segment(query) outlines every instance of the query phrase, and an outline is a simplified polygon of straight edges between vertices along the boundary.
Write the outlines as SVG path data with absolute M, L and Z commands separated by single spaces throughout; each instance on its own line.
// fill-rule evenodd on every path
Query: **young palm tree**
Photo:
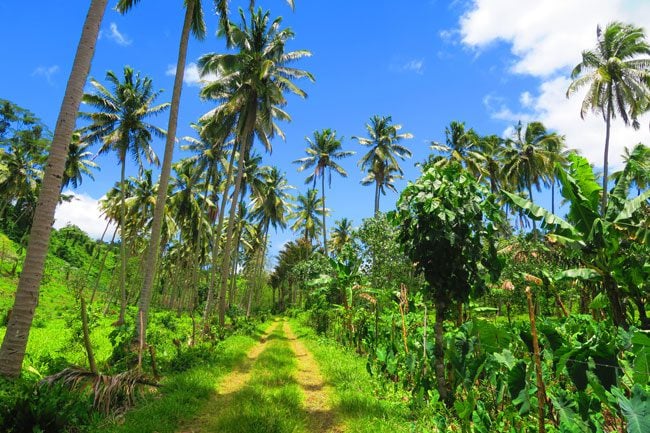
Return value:
M 374 115 L 366 126 L 368 138 L 352 136 L 362 145 L 370 147 L 369 151 L 359 160 L 359 165 L 363 171 L 369 172 L 367 179 L 373 178 L 375 185 L 375 214 L 379 213 L 379 204 L 380 192 L 385 194 L 384 186 L 394 189 L 390 180 L 398 178 L 396 175 L 391 178 L 390 172 L 402 174 L 397 158 L 404 160 L 412 156 L 410 151 L 399 143 L 402 139 L 409 139 L 413 137 L 411 133 L 398 133 L 402 126 L 397 124 L 391 124 L 392 116 L 382 116 Z M 362 182 L 365 186 L 371 182 Z
M 92 152 L 88 151 L 90 144 L 85 142 L 81 141 L 79 132 L 74 132 L 72 138 L 68 152 L 68 157 L 66 161 L 62 186 L 62 190 L 70 184 L 76 189 L 82 182 L 84 174 L 94 180 L 93 174 L 91 169 L 98 169 L 99 167 L 92 159 Z
M 294 212 L 289 217 L 295 221 L 290 228 L 297 233 L 301 233 L 303 240 L 313 246 L 313 240 L 320 234 L 323 229 L 321 215 L 323 212 L 328 213 L 330 211 L 322 206 L 322 198 L 318 198 L 318 191 L 314 189 L 308 189 L 306 195 L 300 194 L 297 198 Z
M 294 163 L 301 164 L 298 170 L 300 172 L 308 168 L 314 167 L 314 171 L 305 179 L 305 183 L 312 182 L 315 187 L 316 178 L 321 177 L 322 224 L 323 230 L 323 248 L 326 256 L 327 254 L 327 245 L 325 199 L 325 172 L 328 171 L 329 176 L 328 183 L 331 188 L 331 174 L 333 170 L 343 177 L 347 177 L 347 172 L 335 161 L 355 154 L 355 151 L 341 151 L 341 138 L 336 137 L 336 131 L 329 129 L 324 129 L 321 131 L 315 131 L 313 135 L 313 140 L 307 137 L 308 146 L 306 150 L 308 156 L 294 161 Z
M 171 167 L 178 120 L 178 115 L 184 75 L 189 37 L 190 31 L 197 39 L 202 40 L 205 36 L 206 31 L 202 8 L 201 0 L 184 0 L 185 12 L 179 46 L 169 119 L 163 161 L 159 181 L 159 187 L 152 225 L 150 243 L 147 254 L 144 279 L 139 302 L 139 313 L 142 319 L 137 321 L 138 334 L 142 341 L 146 342 L 146 327 L 151 299 L 154 276 L 156 272 L 157 260 L 165 212 L 165 204 L 167 197 L 167 188 L 171 171 Z M 117 6 L 119 12 L 126 13 L 141 0 L 119 0 Z M 141 321 L 145 329 L 139 329 Z
M 541 122 L 532 122 L 524 127 L 520 121 L 516 126 L 512 137 L 506 141 L 506 146 L 503 151 L 503 177 L 513 188 L 521 191 L 526 190 L 532 203 L 533 200 L 532 186 L 540 192 L 542 183 L 548 183 L 548 179 L 553 175 L 554 170 L 551 164 L 552 159 L 545 143 L 550 140 L 558 140 L 556 133 L 549 133 Z M 536 223 L 533 219 L 533 230 L 536 230 Z
M 611 22 L 603 31 L 599 25 L 596 32 L 597 42 L 594 49 L 583 51 L 582 60 L 573 70 L 571 76 L 573 80 L 567 91 L 568 98 L 584 87 L 588 87 L 587 93 L 583 101 L 580 114 L 582 119 L 589 110 L 602 115 L 606 125 L 602 183 L 603 189 L 601 208 L 602 213 L 607 208 L 608 180 L 608 160 L 611 122 L 618 114 L 626 126 L 631 123 L 635 129 L 639 127 L 636 117 L 640 111 L 647 109 L 650 87 L 648 76 L 650 72 L 650 59 L 641 56 L 650 55 L 650 46 L 645 39 L 645 34 L 642 28 L 619 22 Z
M 202 56 L 199 62 L 202 75 L 212 72 L 217 74 L 219 78 L 202 89 L 202 97 L 218 100 L 221 104 L 216 115 L 226 118 L 236 116 L 234 133 L 239 155 L 238 169 L 235 181 L 229 221 L 224 247 L 222 251 L 222 263 L 220 280 L 221 294 L 225 295 L 233 238 L 236 210 L 249 151 L 252 147 L 254 136 L 257 136 L 267 149 L 271 148 L 270 139 L 276 134 L 283 135 L 274 123 L 274 119 L 289 120 L 290 116 L 280 108 L 288 103 L 283 95 L 288 91 L 302 97 L 306 97 L 306 93 L 294 84 L 294 79 L 305 78 L 313 79 L 312 75 L 305 71 L 290 67 L 289 64 L 311 54 L 307 51 L 285 52 L 286 42 L 295 34 L 289 29 L 280 29 L 281 17 L 270 22 L 270 13 L 250 10 L 250 20 L 245 19 L 244 11 L 239 9 L 242 22 L 240 26 L 229 25 L 233 44 L 238 52 L 225 54 L 217 54 L 213 53 Z M 220 296 L 219 320 L 222 325 L 225 321 L 225 296 Z M 225 34 L 226 29 L 222 24 L 219 34 Z
M 108 0 L 91 0 L 74 60 L 57 121 L 53 139 L 30 232 L 28 245 L 21 275 L 17 288 L 12 312 L 0 350 L 0 375 L 14 377 L 20 374 L 30 329 L 38 299 L 39 287 L 42 279 L 45 260 L 56 206 L 59 199 L 67 151 L 75 125 L 75 121 L 95 48 L 100 26 Z
M 350 242 L 352 238 L 352 231 L 353 229 L 351 220 L 347 218 L 343 218 L 340 220 L 336 221 L 330 240 L 333 252 L 340 253 L 344 246 Z
M 116 152 L 121 166 L 120 178 L 121 189 L 124 193 L 126 159 L 129 154 L 134 158 L 141 170 L 143 157 L 150 163 L 157 163 L 158 160 L 151 146 L 152 136 L 165 137 L 165 130 L 147 122 L 149 118 L 158 115 L 169 107 L 169 103 L 153 105 L 162 91 L 154 91 L 152 80 L 148 77 L 143 78 L 128 66 L 124 68 L 124 80 L 120 81 L 113 71 L 107 71 L 106 78 L 112 87 L 112 92 L 93 78 L 90 83 L 95 89 L 95 93 L 83 94 L 83 102 L 93 107 L 96 111 L 79 113 L 80 117 L 90 120 L 91 124 L 81 129 L 82 140 L 89 143 L 100 142 L 101 146 L 98 153 Z M 123 193 L 120 222 L 121 246 L 121 264 L 120 285 L 122 296 L 122 303 L 117 324 L 123 324 L 126 307 L 126 233 L 125 229 L 126 207 L 126 198 Z

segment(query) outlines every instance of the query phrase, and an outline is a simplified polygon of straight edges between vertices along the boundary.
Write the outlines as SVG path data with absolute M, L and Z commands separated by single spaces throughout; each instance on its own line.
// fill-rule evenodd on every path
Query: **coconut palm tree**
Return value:
M 322 212 L 321 212 L 323 232 L 323 248 L 326 256 L 327 254 L 327 245 L 325 199 L 325 174 L 327 170 L 329 176 L 328 183 L 331 188 L 332 169 L 343 177 L 347 177 L 347 173 L 336 161 L 355 154 L 355 151 L 345 151 L 341 150 L 341 142 L 342 138 L 336 137 L 336 130 L 324 129 L 321 131 L 314 131 L 313 136 L 313 140 L 306 136 L 307 146 L 306 152 L 309 156 L 293 161 L 295 163 L 300 164 L 298 171 L 300 172 L 308 168 L 314 167 L 314 171 L 305 179 L 305 183 L 313 183 L 314 187 L 317 178 L 321 177 L 321 196 Z
M 0 350 L 0 375 L 14 377 L 20 374 L 30 329 L 39 296 L 38 295 L 56 206 L 59 199 L 67 151 L 73 132 L 78 109 L 82 98 L 83 90 L 95 49 L 100 26 L 108 0 L 91 0 L 74 60 L 57 121 L 53 139 L 32 224 L 22 273 L 17 288 L 12 312 Z
M 229 48 L 232 46 L 232 33 L 231 31 L 232 25 L 229 20 L 229 4 L 230 0 L 215 0 L 215 5 L 216 11 L 219 16 L 219 25 L 224 31 L 224 35 L 226 38 L 227 44 Z M 287 2 L 293 11 L 294 8 L 294 0 L 287 0 Z M 255 0 L 250 0 L 250 8 L 253 9 L 255 5 Z
M 178 115 L 184 75 L 190 31 L 199 40 L 204 39 L 206 31 L 201 2 L 200 0 L 184 0 L 185 12 L 179 46 L 169 119 L 167 129 L 168 133 L 166 141 L 162 167 L 159 180 L 159 187 L 152 223 L 150 245 L 148 249 L 143 282 L 139 304 L 139 314 L 143 319 L 137 321 L 138 334 L 142 341 L 146 343 L 146 327 L 151 299 L 154 276 L 156 272 L 157 260 L 165 212 L 165 205 L 167 197 L 167 188 L 171 171 L 171 167 L 178 120 Z M 118 0 L 117 10 L 122 13 L 126 13 L 141 0 Z M 145 329 L 139 329 L 141 321 Z
M 506 140 L 506 146 L 503 151 L 503 177 L 510 184 L 512 188 L 521 191 L 526 190 L 530 201 L 533 202 L 533 186 L 541 192 L 541 183 L 549 183 L 549 179 L 553 174 L 553 167 L 551 163 L 552 158 L 547 148 L 546 142 L 550 140 L 558 140 L 557 134 L 548 132 L 541 122 L 532 122 L 525 126 L 520 121 L 515 127 L 512 137 Z M 536 230 L 536 224 L 533 218 L 533 230 Z
M 295 85 L 293 81 L 300 78 L 314 79 L 310 73 L 288 66 L 293 62 L 311 54 L 307 51 L 285 52 L 286 41 L 295 35 L 290 29 L 280 29 L 281 17 L 271 21 L 269 12 L 251 10 L 249 20 L 240 8 L 240 14 L 242 25 L 238 26 L 230 25 L 231 39 L 237 52 L 224 54 L 213 53 L 202 56 L 199 62 L 202 74 L 217 73 L 218 79 L 204 87 L 201 93 L 203 97 L 217 100 L 220 104 L 217 115 L 226 118 L 236 116 L 233 130 L 239 155 L 237 174 L 235 181 L 229 220 L 223 252 L 220 281 L 221 291 L 224 295 L 228 275 L 237 205 L 242 184 L 247 157 L 255 135 L 269 150 L 271 146 L 270 139 L 276 134 L 283 136 L 273 119 L 289 120 L 290 116 L 282 108 L 287 102 L 283 94 L 287 91 L 304 98 L 307 94 Z M 219 320 L 222 325 L 225 321 L 225 296 L 220 297 Z M 225 34 L 226 29 L 223 24 L 220 28 L 220 34 Z
M 62 186 L 62 190 L 70 184 L 76 189 L 82 182 L 84 174 L 94 180 L 92 169 L 98 169 L 99 167 L 92 159 L 92 152 L 88 151 L 90 144 L 85 142 L 81 141 L 79 132 L 74 132 L 72 138 L 68 152 L 68 157 L 66 161 Z
M 332 250 L 336 253 L 340 253 L 344 246 L 350 242 L 352 238 L 352 231 L 353 229 L 351 220 L 347 218 L 343 218 L 335 222 L 335 226 L 332 231 L 330 239 Z
M 397 158 L 404 160 L 413 156 L 409 150 L 398 142 L 414 137 L 409 133 L 399 133 L 402 126 L 398 124 L 391 124 L 392 117 L 374 115 L 366 126 L 368 138 L 353 136 L 361 145 L 370 147 L 369 151 L 364 155 L 358 163 L 362 171 L 366 171 L 375 182 L 375 214 L 379 213 L 379 202 L 380 192 L 385 193 L 384 187 L 390 185 L 393 190 L 391 183 L 386 180 L 390 172 L 402 174 Z M 371 182 L 362 182 L 365 186 Z M 394 175 L 393 179 L 398 178 Z
M 619 116 L 627 126 L 630 122 L 635 129 L 639 127 L 637 116 L 641 110 L 647 109 L 650 90 L 650 59 L 644 56 L 650 55 L 650 46 L 645 39 L 645 33 L 642 28 L 619 22 L 613 22 L 608 24 L 604 30 L 598 25 L 596 31 L 597 41 L 595 49 L 582 51 L 582 60 L 573 70 L 571 76 L 573 80 L 566 92 L 568 98 L 586 86 L 587 92 L 583 100 L 580 114 L 583 119 L 589 110 L 601 114 L 606 124 L 602 186 L 601 213 L 607 208 L 608 180 L 608 161 L 611 121 Z
M 625 169 L 629 171 L 632 182 L 636 187 L 637 196 L 641 194 L 641 192 L 650 186 L 650 148 L 641 143 L 639 143 L 630 150 L 626 146 L 624 149 L 624 153 L 622 157 L 625 164 Z M 623 171 L 619 171 L 612 174 L 612 178 L 617 180 L 623 173 Z
M 314 239 L 320 234 L 323 229 L 322 222 L 322 212 L 329 213 L 329 210 L 322 206 L 322 197 L 318 199 L 318 191 L 314 189 L 308 189 L 306 195 L 299 194 L 296 200 L 295 210 L 289 218 L 295 221 L 290 228 L 295 232 L 300 233 L 305 242 L 312 244 Z
M 442 153 L 444 157 L 439 159 L 435 162 L 435 166 L 445 166 L 454 161 L 459 163 L 478 178 L 480 178 L 481 174 L 480 164 L 481 156 L 479 149 L 480 136 L 471 128 L 467 130 L 464 122 L 452 121 L 445 129 L 446 144 L 442 144 L 437 142 L 431 142 L 431 149 Z
M 165 137 L 165 130 L 148 122 L 149 118 L 156 116 L 169 108 L 169 103 L 154 105 L 161 91 L 154 91 L 152 80 L 148 77 L 142 77 L 127 65 L 123 70 L 124 78 L 121 82 L 113 71 L 107 71 L 106 78 L 112 87 L 112 91 L 92 78 L 91 83 L 96 92 L 83 94 L 83 103 L 95 108 L 95 112 L 80 112 L 80 117 L 90 120 L 91 124 L 81 129 L 82 140 L 89 143 L 102 143 L 98 153 L 116 152 L 121 168 L 120 177 L 121 189 L 124 193 L 125 173 L 127 155 L 131 155 L 142 171 L 143 157 L 150 163 L 159 163 L 150 142 L 154 136 Z M 126 198 L 123 194 L 120 222 L 121 246 L 121 267 L 120 282 L 122 297 L 122 303 L 117 324 L 123 324 L 126 307 L 126 233 L 125 229 L 126 207 Z
M 385 196 L 387 188 L 394 192 L 398 192 L 394 184 L 396 180 L 403 179 L 402 171 L 399 167 L 394 165 L 384 166 L 384 162 L 377 160 L 368 170 L 366 176 L 359 182 L 365 186 L 375 184 L 376 186 L 375 203 L 375 216 L 379 211 L 378 193 Z

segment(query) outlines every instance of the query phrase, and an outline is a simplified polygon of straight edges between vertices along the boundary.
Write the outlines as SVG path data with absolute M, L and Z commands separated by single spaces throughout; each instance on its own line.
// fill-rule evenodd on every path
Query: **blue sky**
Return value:
M 567 137 L 568 146 L 580 149 L 595 165 L 600 167 L 604 133 L 603 120 L 594 115 L 584 121 L 579 118 L 580 95 L 568 101 L 564 96 L 571 67 L 580 60 L 580 51 L 594 45 L 596 25 L 617 19 L 650 28 L 650 2 L 642 0 L 454 0 L 413 0 L 406 2 L 384 0 L 328 1 L 297 0 L 294 13 L 283 0 L 258 0 L 257 5 L 284 17 L 283 24 L 292 28 L 296 35 L 289 48 L 311 50 L 314 55 L 298 65 L 314 73 L 316 83 L 301 82 L 309 97 L 305 100 L 290 97 L 287 109 L 294 121 L 282 125 L 287 140 L 275 140 L 273 154 L 264 156 L 264 163 L 277 165 L 299 191 L 305 191 L 305 173 L 298 173 L 291 161 L 304 156 L 305 136 L 311 136 L 314 130 L 331 127 L 344 137 L 344 149 L 357 151 L 357 155 L 341 163 L 350 175 L 345 179 L 334 176 L 326 205 L 333 211 L 328 224 L 347 216 L 357 225 L 373 212 L 373 188 L 358 184 L 363 175 L 356 165 L 364 149 L 350 137 L 365 134 L 364 125 L 373 114 L 389 115 L 415 137 L 406 143 L 413 151 L 413 158 L 403 163 L 405 181 L 398 184 L 398 190 L 419 174 L 413 164 L 426 158 L 431 140 L 444 141 L 444 128 L 453 120 L 462 120 L 482 134 L 504 134 L 518 121 L 540 120 Z M 3 67 L 0 71 L 0 96 L 31 110 L 53 129 L 88 5 L 87 1 L 12 2 L 0 0 L 0 37 L 3 41 Z M 183 10 L 181 0 L 143 1 L 125 17 L 112 10 L 116 2 L 110 0 L 90 75 L 103 83 L 107 69 L 120 74 L 125 64 L 152 78 L 155 87 L 165 90 L 159 102 L 170 101 Z M 213 107 L 212 103 L 200 101 L 195 62 L 203 53 L 224 51 L 225 44 L 215 36 L 217 20 L 210 1 L 202 1 L 209 33 L 204 41 L 191 40 L 179 121 L 179 137 L 192 134 L 189 124 Z M 93 181 L 87 178 L 77 192 L 79 199 L 56 213 L 59 226 L 70 221 L 99 234 L 103 225 L 97 218 L 95 203 L 119 177 L 116 156 L 110 155 L 96 159 L 102 168 Z M 635 132 L 620 125 L 614 125 L 611 160 L 616 165 L 623 147 L 648 140 L 647 118 L 641 131 Z M 383 211 L 392 209 L 398 195 L 390 192 L 380 200 Z M 294 236 L 288 232 L 273 236 L 274 249 Z M 153 146 L 161 156 L 163 143 L 157 140 Z M 232 1 L 232 12 L 247 2 Z M 156 122 L 166 128 L 165 114 Z M 136 174 L 132 164 L 127 171 Z M 184 155 L 176 150 L 176 159 Z

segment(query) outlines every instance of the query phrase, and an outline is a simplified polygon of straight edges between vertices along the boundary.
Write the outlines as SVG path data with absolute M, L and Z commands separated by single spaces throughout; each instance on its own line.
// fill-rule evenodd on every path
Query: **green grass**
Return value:
M 144 397 L 144 401 L 140 402 L 136 408 L 126 413 L 124 417 L 105 420 L 90 430 L 96 433 L 170 433 L 178 431 L 180 424 L 196 416 L 204 403 L 214 395 L 216 385 L 219 379 L 241 363 L 249 349 L 258 342 L 256 336 L 235 335 L 228 338 L 217 346 L 209 362 L 181 373 L 168 375 L 163 381 L 159 392 Z
M 415 419 L 408 406 L 408 394 L 391 391 L 379 385 L 366 371 L 366 359 L 361 357 L 330 340 L 318 337 L 312 328 L 306 326 L 296 319 L 292 319 L 290 323 L 296 334 L 313 354 L 327 383 L 331 385 L 334 393 L 332 405 L 334 410 L 341 418 L 346 427 L 346 432 L 365 433 L 427 432 L 436 431 L 422 420 Z
M 203 432 L 246 433 L 274 433 L 307 432 L 307 415 L 301 408 L 302 395 L 300 387 L 294 377 L 296 370 L 296 359 L 280 326 L 269 337 L 267 346 L 252 366 L 249 379 L 240 390 L 220 397 L 210 402 L 203 410 L 202 416 L 193 423 Z

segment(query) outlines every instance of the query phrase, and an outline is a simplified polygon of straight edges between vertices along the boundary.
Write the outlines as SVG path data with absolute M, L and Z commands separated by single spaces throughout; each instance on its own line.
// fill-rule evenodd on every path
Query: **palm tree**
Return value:
M 618 114 L 626 126 L 631 123 L 636 130 L 639 126 L 637 115 L 646 108 L 650 90 L 648 75 L 650 71 L 650 62 L 648 58 L 639 58 L 639 56 L 650 55 L 650 46 L 645 39 L 645 31 L 641 28 L 619 22 L 612 22 L 606 26 L 604 32 L 599 25 L 596 32 L 597 42 L 595 49 L 582 51 L 582 60 L 573 70 L 571 76 L 573 80 L 566 92 L 568 98 L 584 87 L 589 87 L 582 103 L 580 115 L 582 119 L 589 110 L 602 115 L 606 125 L 602 183 L 603 189 L 601 213 L 607 208 L 608 180 L 608 160 L 611 122 Z
M 480 165 L 481 155 L 479 151 L 479 145 L 480 137 L 472 128 L 466 129 L 464 122 L 452 121 L 445 129 L 446 144 L 442 144 L 435 142 L 431 142 L 431 149 L 443 153 L 446 157 L 438 160 L 434 165 L 441 166 L 445 166 L 454 161 L 464 165 L 466 169 L 479 178 L 481 174 Z
M 231 31 L 232 25 L 229 20 L 229 0 L 215 0 L 215 5 L 216 11 L 219 16 L 219 24 L 220 28 L 223 28 L 223 33 L 226 38 L 227 44 L 230 49 L 233 43 L 232 38 L 232 33 Z M 287 2 L 293 11 L 294 8 L 294 0 L 287 0 Z M 255 0 L 250 0 L 250 8 L 253 9 L 255 5 Z
M 503 177 L 513 188 L 521 191 L 525 189 L 531 202 L 533 201 L 532 187 L 535 186 L 537 190 L 541 191 L 541 183 L 547 183 L 553 172 L 552 159 L 545 143 L 550 140 L 558 140 L 556 133 L 549 133 L 541 122 L 530 122 L 525 128 L 520 121 L 516 126 L 512 137 L 506 141 L 506 146 L 503 151 Z M 533 218 L 533 230 L 536 230 L 536 224 Z
M 169 103 L 153 105 L 162 91 L 154 91 L 152 80 L 148 77 L 143 78 L 127 65 L 124 69 L 124 79 L 122 83 L 113 71 L 108 71 L 105 78 L 112 86 L 112 92 L 93 78 L 90 83 L 95 89 L 95 93 L 83 94 L 83 102 L 96 109 L 96 111 L 79 113 L 80 117 L 91 120 L 91 124 L 81 129 L 82 140 L 90 143 L 101 142 L 99 154 L 111 151 L 116 152 L 121 166 L 120 180 L 122 192 L 124 191 L 126 160 L 128 153 L 134 158 L 142 171 L 142 157 L 149 162 L 159 162 L 151 146 L 152 136 L 165 137 L 165 130 L 147 122 L 148 118 L 158 115 L 169 107 Z M 123 323 L 126 306 L 126 238 L 125 234 L 126 198 L 123 193 L 122 199 L 120 223 L 121 243 L 121 270 L 120 281 L 122 297 L 122 303 L 117 324 Z
M 146 343 L 146 327 L 151 299 L 154 276 L 156 272 L 157 260 L 165 211 L 165 204 L 167 197 L 167 188 L 171 171 L 171 167 L 178 120 L 178 115 L 184 75 L 190 31 L 197 39 L 202 40 L 205 36 L 206 31 L 202 8 L 200 0 L 184 0 L 185 12 L 179 46 L 169 119 L 167 129 L 167 136 L 162 167 L 160 175 L 158 192 L 152 225 L 150 243 L 147 254 L 144 277 L 139 304 L 139 314 L 143 319 L 137 321 L 138 334 L 141 340 Z M 117 10 L 124 14 L 141 0 L 118 0 Z M 140 329 L 141 321 L 144 326 Z
M 17 288 L 12 312 L 0 350 L 0 375 L 14 377 L 20 374 L 30 329 L 38 299 L 39 287 L 42 279 L 44 266 L 55 210 L 60 194 L 68 148 L 73 132 L 78 109 L 82 98 L 83 90 L 95 49 L 100 26 L 108 0 L 91 0 L 74 60 L 57 121 L 53 139 L 32 224 L 22 273 Z
M 344 158 L 353 155 L 355 151 L 341 151 L 341 138 L 336 137 L 336 130 L 324 129 L 321 131 L 315 131 L 313 135 L 313 140 L 307 137 L 308 146 L 306 150 L 308 156 L 294 161 L 294 163 L 301 164 L 298 170 L 300 172 L 308 168 L 314 167 L 314 171 L 305 179 L 305 183 L 312 182 L 314 187 L 317 177 L 321 178 L 322 223 L 323 231 L 323 248 L 326 256 L 327 254 L 327 240 L 325 216 L 326 216 L 325 205 L 325 171 L 329 172 L 328 184 L 331 188 L 331 174 L 333 170 L 343 177 L 347 177 L 347 172 L 335 161 Z
M 322 206 L 322 198 L 317 198 L 318 191 L 314 189 L 308 189 L 306 195 L 300 194 L 297 198 L 294 211 L 289 218 L 295 220 L 291 227 L 292 231 L 301 233 L 303 240 L 313 245 L 313 240 L 318 236 L 323 229 L 321 215 L 323 212 L 328 213 L 330 211 Z
M 347 218 L 343 218 L 340 220 L 336 221 L 335 226 L 330 237 L 330 241 L 332 248 L 336 253 L 340 253 L 344 246 L 350 242 L 352 238 L 352 231 L 353 229 L 351 220 Z
M 72 138 L 68 152 L 68 156 L 66 161 L 62 186 L 62 190 L 70 184 L 76 189 L 82 182 L 84 174 L 94 180 L 91 169 L 98 169 L 99 166 L 91 159 L 92 153 L 87 150 L 91 144 L 81 141 L 79 132 L 74 132 Z
M 477 150 L 475 154 L 479 156 L 477 165 L 479 173 L 479 181 L 483 181 L 487 178 L 491 193 L 496 194 L 502 181 L 501 175 L 502 165 L 501 159 L 504 141 L 502 138 L 496 135 L 490 135 L 486 136 L 479 136 L 476 145 Z
M 404 139 L 409 139 L 413 137 L 411 133 L 398 133 L 401 128 L 399 124 L 391 124 L 392 116 L 382 116 L 374 115 L 366 126 L 368 138 L 352 136 L 362 145 L 370 147 L 369 151 L 358 161 L 362 171 L 366 171 L 373 180 L 375 184 L 375 214 L 379 213 L 379 204 L 380 192 L 385 193 L 384 187 L 388 186 L 394 190 L 391 183 L 388 179 L 392 171 L 402 175 L 397 158 L 404 160 L 412 156 L 411 151 L 398 143 Z M 398 178 L 394 175 L 393 179 Z
M 366 176 L 359 182 L 365 186 L 373 184 L 376 185 L 375 200 L 375 215 L 377 215 L 379 211 L 379 194 L 384 195 L 386 194 L 386 189 L 389 189 L 396 193 L 397 191 L 394 184 L 396 180 L 403 178 L 402 171 L 398 166 L 392 165 L 385 166 L 383 162 L 377 159 L 368 170 Z
M 304 98 L 307 94 L 295 85 L 293 80 L 306 77 L 313 81 L 312 75 L 305 71 L 290 67 L 290 63 L 309 55 L 308 51 L 285 52 L 286 41 L 295 36 L 290 29 L 280 29 L 281 17 L 270 22 L 270 13 L 250 10 L 250 19 L 248 23 L 244 13 L 240 8 L 242 24 L 234 27 L 229 24 L 232 41 L 238 52 L 225 54 L 217 54 L 213 53 L 202 56 L 199 62 L 202 75 L 212 72 L 218 74 L 219 78 L 202 89 L 202 97 L 215 99 L 221 103 L 216 115 L 226 119 L 235 115 L 234 133 L 239 153 L 237 176 L 235 181 L 230 215 L 222 257 L 221 278 L 221 294 L 225 295 L 231 252 L 237 204 L 242 184 L 247 156 L 256 135 L 268 150 L 271 146 L 270 140 L 275 134 L 284 135 L 274 123 L 274 119 L 289 120 L 290 116 L 280 108 L 288 103 L 283 94 L 288 91 Z M 222 325 L 225 321 L 225 296 L 220 296 L 219 320 Z M 220 34 L 226 34 L 226 25 L 221 25 Z

